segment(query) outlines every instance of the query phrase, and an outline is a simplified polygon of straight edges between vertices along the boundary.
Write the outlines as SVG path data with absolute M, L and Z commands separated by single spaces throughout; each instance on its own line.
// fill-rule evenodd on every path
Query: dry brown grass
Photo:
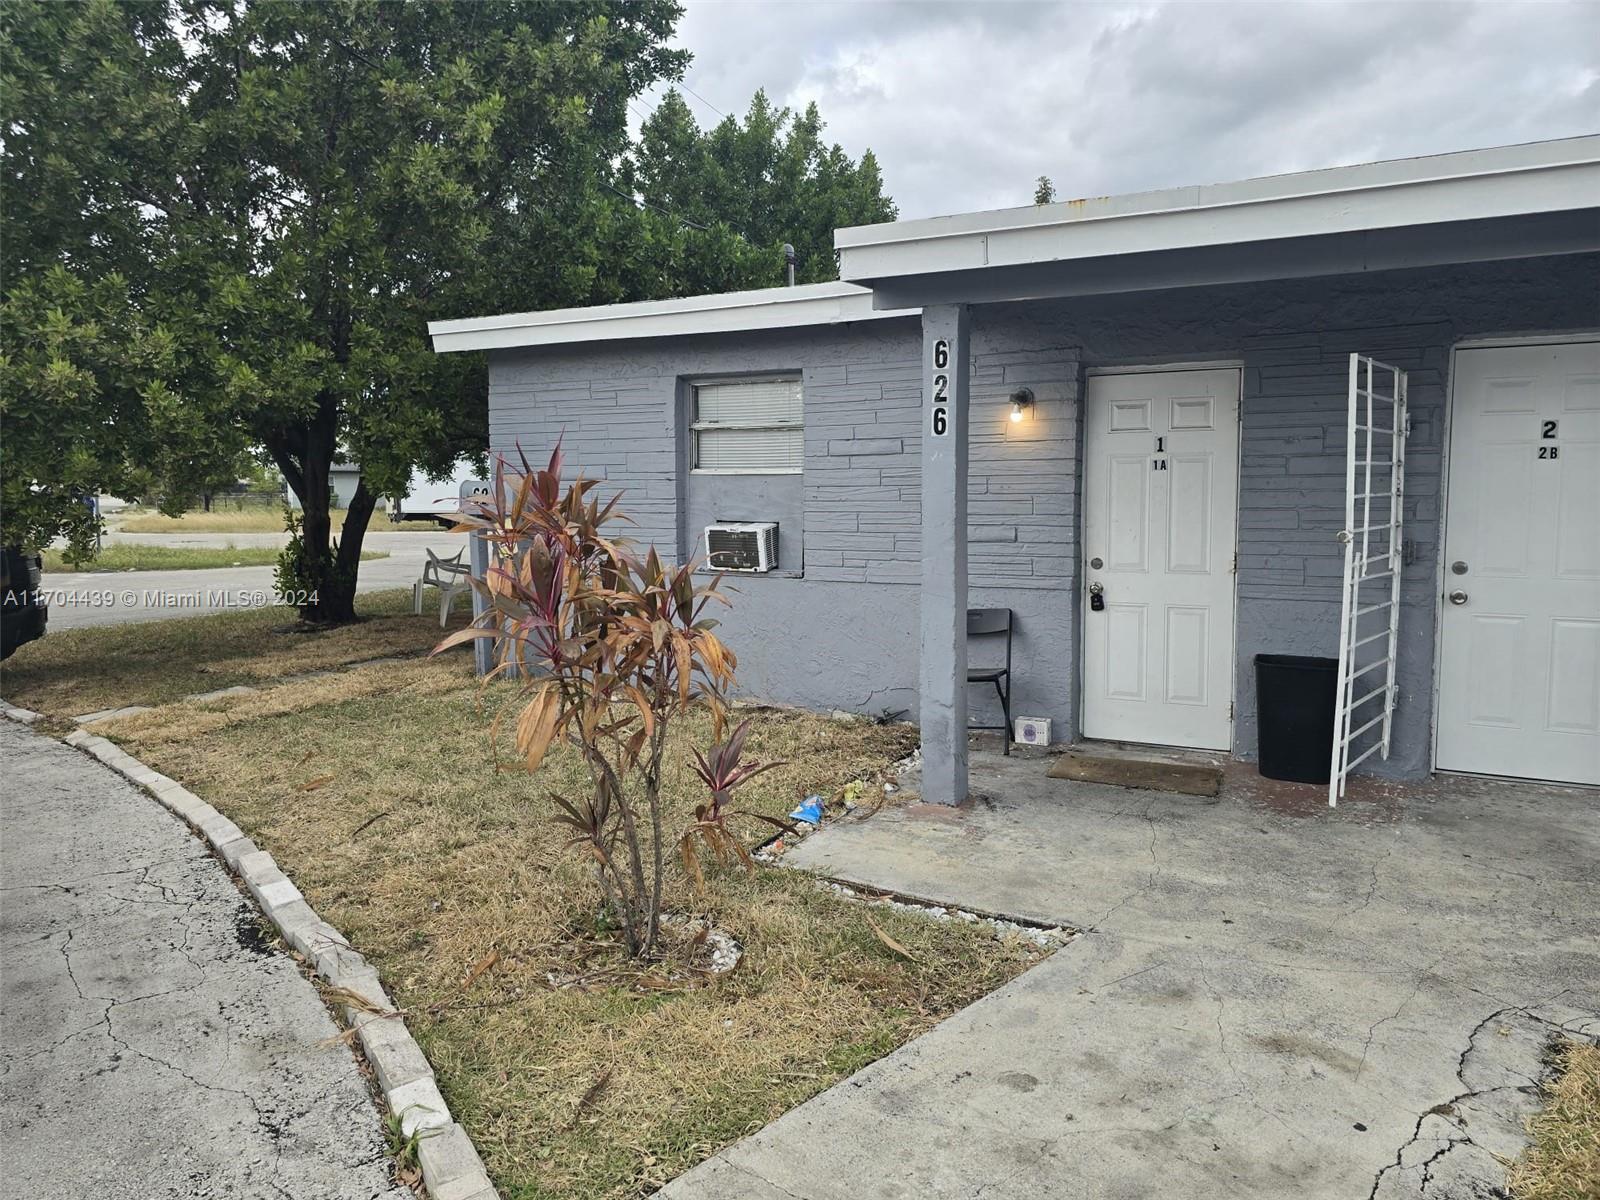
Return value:
M 218 509 L 212 512 L 192 511 L 173 517 L 148 509 L 136 509 L 107 514 L 107 524 L 114 530 L 133 533 L 229 532 L 282 532 L 285 528 L 282 506 L 264 504 L 235 510 Z M 334 529 L 341 528 L 344 515 L 343 509 L 330 513 Z
M 1546 1086 L 1547 1107 L 1528 1122 L 1534 1145 L 1512 1166 L 1509 1182 L 1514 1200 L 1600 1200 L 1600 1047 L 1588 1042 L 1566 1041 L 1556 1050 L 1556 1077 Z
M 190 511 L 173 518 L 151 510 L 136 510 L 122 514 L 108 514 L 108 524 L 117 531 L 130 533 L 261 532 L 282 532 L 285 528 L 282 508 L 273 504 L 234 510 Z M 368 526 L 368 532 L 397 531 L 423 531 L 438 532 L 441 526 L 431 521 L 390 522 L 385 513 L 375 513 Z M 333 532 L 341 531 L 346 510 L 336 509 L 329 514 Z
M 215 547 L 173 546 L 142 543 L 116 542 L 107 544 L 94 557 L 82 562 L 68 562 L 63 550 L 49 549 L 43 553 L 43 571 L 47 577 L 62 573 L 117 573 L 138 571 L 211 569 L 275 564 L 281 551 L 273 547 Z M 363 551 L 362 561 L 388 557 L 387 551 Z
M 675 867 L 669 901 L 679 912 L 704 914 L 743 943 L 740 968 L 715 983 L 683 971 L 628 970 L 598 918 L 593 877 L 552 822 L 550 792 L 576 793 L 585 786 L 581 765 L 567 748 L 551 755 L 537 777 L 491 767 L 477 689 L 460 663 L 384 664 L 207 707 L 160 710 L 107 730 L 153 766 L 188 783 L 274 854 L 316 907 L 376 963 L 434 1065 L 453 1110 L 470 1131 L 507 1199 L 638 1196 L 919 1033 L 1035 962 L 1036 949 L 994 940 L 987 927 L 937 922 L 879 908 L 870 917 L 914 958 L 895 955 L 873 931 L 866 911 L 786 869 L 710 871 L 707 896 L 697 897 Z M 808 792 L 830 793 L 852 779 L 874 776 L 914 743 L 907 727 L 837 722 L 792 711 L 759 713 L 749 749 L 756 758 L 788 760 L 740 793 L 745 806 L 769 813 L 785 812 Z M 667 791 L 674 822 L 684 826 L 701 784 L 683 767 Z M 709 730 L 698 720 L 675 736 L 674 761 L 690 737 L 703 743 Z M 550 973 L 590 975 L 586 986 L 551 989 Z M 462 984 L 493 952 L 499 959 L 464 989 Z M 492 705 L 509 693 L 504 684 L 487 695 Z
M 357 598 L 357 611 L 370 618 L 353 625 L 309 632 L 295 627 L 295 612 L 280 607 L 89 629 L 58 631 L 23 647 L 0 667 L 0 691 L 10 703 L 61 718 L 126 705 L 164 704 L 187 695 L 340 667 L 372 658 L 425 654 L 442 636 L 436 618 L 412 615 L 408 590 L 366 593 Z M 470 615 L 458 605 L 453 624 L 464 624 Z

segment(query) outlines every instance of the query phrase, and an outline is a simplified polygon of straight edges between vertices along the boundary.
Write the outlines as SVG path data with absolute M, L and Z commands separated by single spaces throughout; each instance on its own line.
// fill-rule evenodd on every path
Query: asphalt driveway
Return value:
M 976 909 L 1074 925 L 1087 931 L 1044 964 L 681 1178 L 662 1195 L 700 1200 L 855 1200 L 963 1197 L 1432 1198 L 1503 1196 L 1504 1169 L 1494 1156 L 1518 1153 L 1547 1043 L 1558 1034 L 1600 1037 L 1600 793 L 1456 778 L 1405 791 L 1369 783 L 1333 814 L 1311 788 L 1201 799 L 1050 780 L 1040 759 L 974 757 L 974 787 L 987 796 L 959 811 L 912 806 L 826 829 L 790 852 L 790 863 L 852 881 Z
M 347 1047 L 326 1042 L 337 1032 L 318 996 L 291 959 L 264 941 L 255 911 L 204 845 L 162 807 L 96 761 L 0 719 L 0 753 L 6 766 L 0 882 L 0 1195 L 8 1200 L 153 1200 L 206 1197 L 342 1200 L 406 1200 L 412 1191 L 393 1185 L 380 1117 Z

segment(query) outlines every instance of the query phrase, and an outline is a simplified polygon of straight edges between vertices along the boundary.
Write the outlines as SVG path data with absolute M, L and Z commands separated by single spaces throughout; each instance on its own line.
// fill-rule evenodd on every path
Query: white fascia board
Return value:
M 1600 135 L 1338 168 L 1228 183 L 840 229 L 835 235 L 843 279 L 865 281 L 936 272 L 1058 261 L 1590 208 L 1600 196 Z
M 600 341 L 781 329 L 918 315 L 918 310 L 875 310 L 871 290 L 841 281 L 654 301 L 574 308 L 430 322 L 429 332 L 438 353 L 519 347 L 577 344 Z

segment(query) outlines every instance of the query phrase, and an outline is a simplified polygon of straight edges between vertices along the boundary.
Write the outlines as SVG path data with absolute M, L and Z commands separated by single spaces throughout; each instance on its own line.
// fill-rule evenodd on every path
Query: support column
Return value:
M 968 594 L 967 526 L 968 484 L 969 308 L 964 305 L 942 305 L 923 308 L 924 371 L 921 488 L 920 721 L 922 749 L 922 795 L 924 802 L 955 805 L 968 795 L 967 670 L 966 614 Z
M 469 536 L 469 558 L 472 577 L 481 580 L 486 579 L 490 560 L 490 545 L 482 532 L 474 531 Z M 494 667 L 492 642 L 487 639 L 477 639 L 473 643 L 475 670 L 479 676 L 487 675 Z M 472 592 L 472 607 L 474 619 L 481 616 L 488 606 L 484 598 L 475 587 Z

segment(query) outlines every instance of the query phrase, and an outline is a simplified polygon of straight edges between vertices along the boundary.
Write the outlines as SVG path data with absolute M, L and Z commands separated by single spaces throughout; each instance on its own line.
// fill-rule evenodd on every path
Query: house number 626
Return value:
M 947 435 L 949 426 L 948 407 L 950 353 L 949 342 L 945 339 L 937 339 L 934 343 L 932 353 L 932 365 L 935 372 L 932 379 L 931 412 L 931 431 L 933 436 L 941 437 Z

